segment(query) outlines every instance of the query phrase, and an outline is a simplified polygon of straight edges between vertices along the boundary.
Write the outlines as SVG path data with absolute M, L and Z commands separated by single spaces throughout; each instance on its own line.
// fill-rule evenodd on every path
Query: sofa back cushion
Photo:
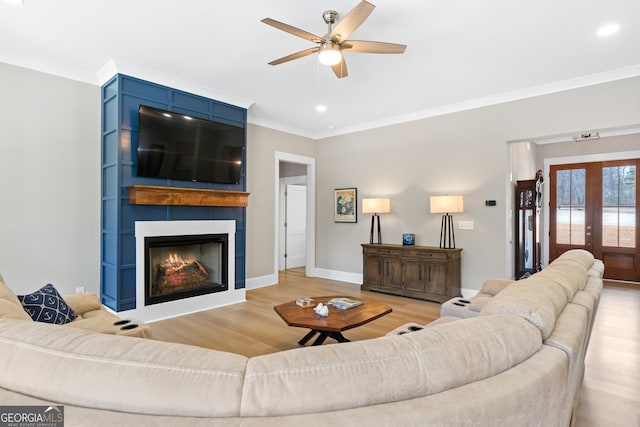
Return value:
M 528 359 L 543 347 L 539 331 L 523 319 L 513 316 L 493 316 L 462 319 L 444 323 L 415 332 L 370 340 L 292 350 L 251 358 L 247 366 L 242 403 L 241 416 L 275 416 L 340 410 L 422 397 L 494 376 Z
M 500 292 L 506 287 L 510 285 L 516 281 L 505 279 L 497 279 L 493 278 L 491 279 L 487 279 L 483 284 L 481 288 L 479 293 L 486 294 L 494 296 Z
M 562 286 L 570 302 L 575 294 L 578 290 L 583 290 L 589 276 L 588 271 L 583 265 L 572 260 L 562 260 L 553 263 L 538 273 L 539 277 L 543 277 L 547 280 L 553 281 Z
M 522 317 L 538 328 L 545 339 L 550 335 L 554 327 L 556 319 L 568 301 L 567 295 L 560 285 L 546 280 L 538 273 L 529 278 L 517 282 L 507 287 L 484 306 L 479 315 L 483 316 L 501 314 L 510 314 Z
M 567 251 L 560 255 L 557 259 L 552 262 L 552 264 L 557 261 L 562 260 L 572 260 L 579 263 L 584 266 L 586 270 L 590 269 L 595 259 L 592 253 L 586 250 L 582 249 L 573 249 Z
M 0 274 L 0 318 L 9 318 L 32 321 L 31 317 L 29 315 L 24 309 L 14 292 L 4 283 L 4 280 Z
M 230 417 L 239 415 L 242 387 L 247 358 L 239 355 L 190 346 L 151 340 L 92 333 L 70 327 L 36 322 L 27 322 L 0 318 L 0 364 L 2 371 L 0 387 L 46 400 L 65 404 L 136 413 L 198 417 Z

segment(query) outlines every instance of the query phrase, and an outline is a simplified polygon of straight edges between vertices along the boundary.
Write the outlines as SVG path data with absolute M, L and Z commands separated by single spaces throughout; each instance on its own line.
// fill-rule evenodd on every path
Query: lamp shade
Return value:
M 362 213 L 376 213 L 378 214 L 383 213 L 390 213 L 390 199 L 386 198 L 369 198 L 362 200 Z
M 448 195 L 444 196 L 430 196 L 430 213 L 459 213 L 463 212 L 463 196 L 459 195 Z

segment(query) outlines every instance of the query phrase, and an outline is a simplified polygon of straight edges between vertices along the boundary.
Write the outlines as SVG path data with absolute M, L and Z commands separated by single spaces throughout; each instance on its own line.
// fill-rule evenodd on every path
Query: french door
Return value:
M 640 281 L 640 252 L 638 248 L 640 237 L 638 222 L 639 211 L 637 204 L 640 195 L 637 183 L 637 172 L 640 165 L 640 159 L 560 165 L 550 166 L 549 259 L 551 261 L 567 250 L 575 248 L 585 249 L 593 253 L 596 258 L 603 260 L 605 267 L 605 278 L 635 281 Z

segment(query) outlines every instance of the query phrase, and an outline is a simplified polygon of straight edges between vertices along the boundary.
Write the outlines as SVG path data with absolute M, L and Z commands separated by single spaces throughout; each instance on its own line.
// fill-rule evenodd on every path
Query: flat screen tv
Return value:
M 139 119 L 137 157 L 137 176 L 230 184 L 240 183 L 244 137 L 244 128 L 141 105 L 139 109 Z

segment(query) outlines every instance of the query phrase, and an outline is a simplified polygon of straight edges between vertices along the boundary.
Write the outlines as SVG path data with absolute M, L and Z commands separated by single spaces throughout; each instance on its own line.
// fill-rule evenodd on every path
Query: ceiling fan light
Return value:
M 324 65 L 329 65 L 329 66 L 337 64 L 342 60 L 342 55 L 339 46 L 332 42 L 328 42 L 321 45 L 318 57 L 319 62 Z

